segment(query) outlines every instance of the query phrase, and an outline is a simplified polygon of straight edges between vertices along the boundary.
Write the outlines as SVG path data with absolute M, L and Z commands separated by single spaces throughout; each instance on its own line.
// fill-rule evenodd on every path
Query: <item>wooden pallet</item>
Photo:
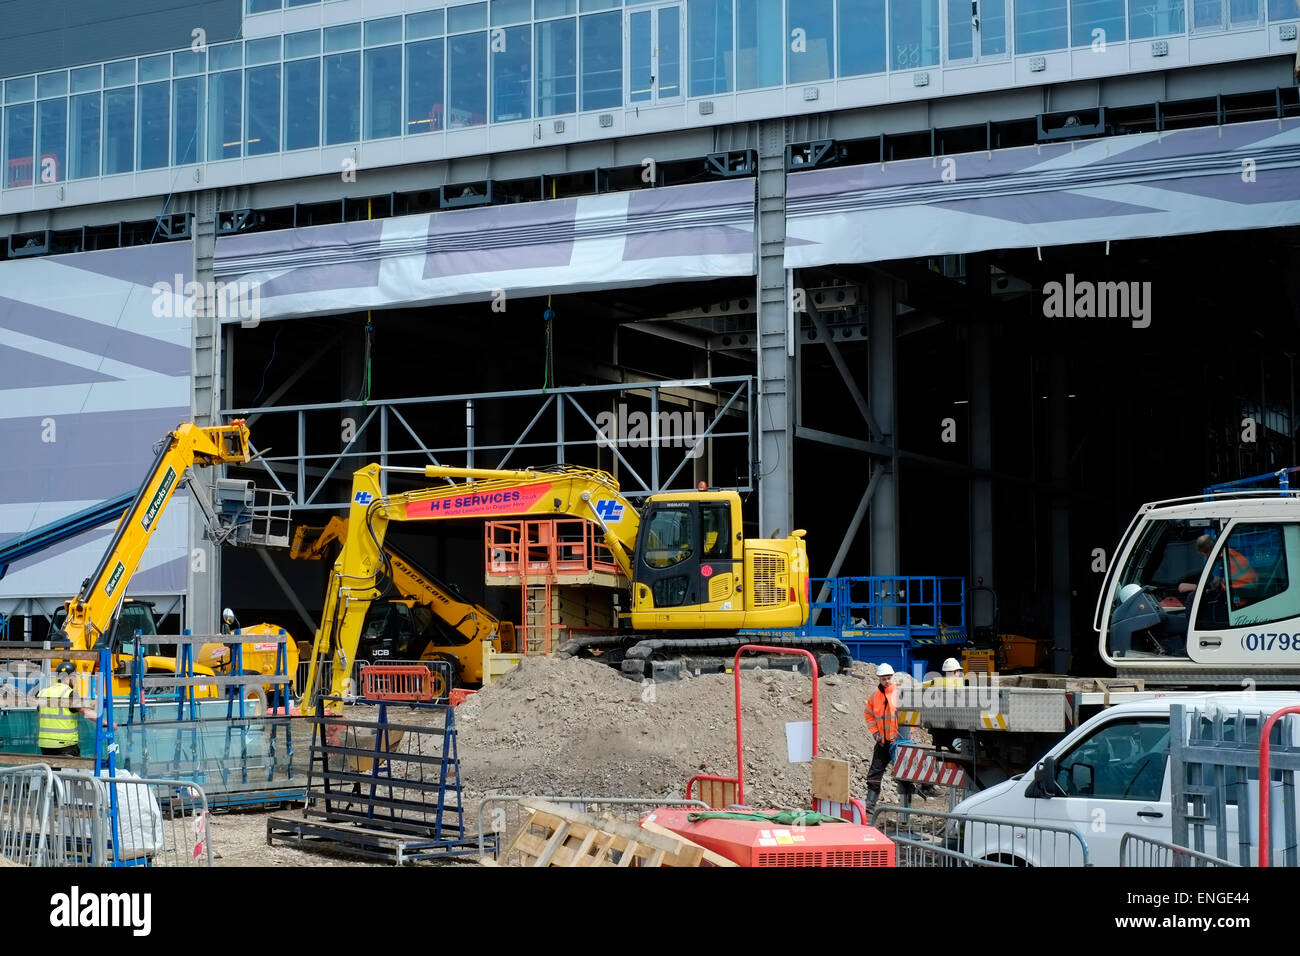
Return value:
M 646 827 L 559 807 L 542 801 L 533 801 L 521 805 L 529 817 L 501 856 L 501 860 L 508 862 L 514 852 L 520 854 L 522 866 L 545 867 L 630 867 L 697 867 L 702 865 L 735 866 L 733 862 L 693 842 L 657 826 Z

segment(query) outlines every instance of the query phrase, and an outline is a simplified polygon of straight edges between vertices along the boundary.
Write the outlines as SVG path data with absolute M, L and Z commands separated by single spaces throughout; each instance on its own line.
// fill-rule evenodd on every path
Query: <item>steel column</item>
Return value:
M 208 190 L 197 196 L 193 226 L 193 279 L 204 292 L 195 299 L 192 326 L 192 421 L 203 426 L 220 424 L 220 321 L 214 288 L 213 265 L 216 238 L 217 192 Z M 196 633 L 214 632 L 218 619 L 221 590 L 221 550 L 207 535 L 206 521 L 201 509 L 192 505 L 188 508 L 189 526 L 186 575 L 188 599 L 185 603 L 184 627 Z M 209 501 L 215 501 L 216 480 L 226 474 L 223 466 L 192 471 L 192 480 Z
M 773 537 L 788 533 L 794 526 L 793 475 L 793 394 L 790 326 L 793 306 L 789 292 L 789 277 L 784 266 L 786 172 L 784 166 L 785 120 L 766 120 L 759 124 L 757 235 L 758 239 L 757 284 L 758 311 L 756 352 L 759 386 L 757 479 L 759 492 L 760 536 Z
M 891 448 L 897 448 L 895 360 L 895 292 L 893 280 L 879 274 L 870 283 L 869 325 L 869 408 L 881 432 L 880 441 Z M 878 577 L 899 574 L 898 507 L 898 457 L 881 462 L 884 468 L 869 508 L 870 551 L 871 557 L 870 574 Z

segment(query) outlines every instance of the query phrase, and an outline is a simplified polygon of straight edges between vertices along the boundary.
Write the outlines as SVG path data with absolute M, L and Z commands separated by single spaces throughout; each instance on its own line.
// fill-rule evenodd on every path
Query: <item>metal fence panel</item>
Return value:
M 51 865 L 50 848 L 50 827 L 51 807 L 56 785 L 52 770 L 47 764 L 32 764 L 0 770 L 0 855 L 18 864 L 40 866 Z
M 67 865 L 158 866 L 211 866 L 211 847 L 207 835 L 208 811 L 207 797 L 202 788 L 187 781 L 118 776 L 113 778 L 97 778 L 85 773 L 65 771 L 58 775 L 65 787 L 64 802 L 60 807 L 61 835 L 67 848 Z
M 1132 833 L 1126 833 L 1121 837 L 1120 852 L 1120 866 L 1133 868 L 1140 867 L 1188 868 L 1213 867 L 1238 867 L 1238 864 L 1166 842 Z
M 897 866 L 947 866 L 996 865 L 1055 867 L 1092 865 L 1089 851 L 1084 837 L 1072 828 L 1039 824 L 1029 820 L 1010 820 L 896 806 L 880 806 L 873 814 L 871 823 L 897 844 Z

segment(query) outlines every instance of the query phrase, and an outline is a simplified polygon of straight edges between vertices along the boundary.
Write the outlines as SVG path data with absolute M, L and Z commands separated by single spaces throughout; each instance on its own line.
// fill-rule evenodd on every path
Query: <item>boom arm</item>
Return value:
M 348 524 L 352 529 L 330 576 L 322 618 L 309 667 L 304 704 L 304 712 L 314 712 L 321 664 L 332 661 L 331 696 L 341 696 L 357 648 L 367 608 L 379 596 L 378 577 L 384 562 L 384 540 L 389 521 L 420 521 L 474 517 L 565 516 L 585 518 L 597 524 L 617 565 L 628 578 L 632 578 L 632 560 L 640 518 L 637 508 L 620 493 L 616 480 L 603 471 L 568 466 L 556 471 L 504 471 L 432 466 L 422 469 L 383 468 L 373 464 L 354 473 Z M 421 475 L 428 478 L 465 477 L 471 481 L 385 496 L 379 482 L 383 471 Z
M 94 573 L 84 581 L 80 592 L 68 602 L 64 633 L 75 649 L 90 649 L 108 629 L 161 517 L 177 487 L 185 480 L 185 470 L 193 466 L 209 466 L 249 460 L 249 431 L 242 420 L 230 425 L 204 428 L 187 422 L 165 436 L 151 470 L 116 527 L 107 549 Z

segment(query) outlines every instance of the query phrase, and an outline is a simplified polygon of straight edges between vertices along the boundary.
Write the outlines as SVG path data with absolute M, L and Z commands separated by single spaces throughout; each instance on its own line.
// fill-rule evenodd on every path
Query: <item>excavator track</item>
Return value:
M 696 673 L 719 672 L 729 667 L 737 650 L 748 643 L 811 651 L 817 661 L 819 674 L 824 675 L 848 669 L 852 663 L 851 653 L 843 642 L 833 637 L 793 637 L 762 634 L 746 634 L 693 637 L 671 635 L 635 637 L 612 632 L 607 634 L 589 635 L 573 639 L 559 648 L 560 655 L 578 656 L 597 650 L 627 677 L 634 680 L 676 680 L 683 671 Z M 789 666 L 791 658 L 772 656 L 767 661 Z M 763 655 L 755 655 L 754 661 L 764 660 Z M 625 646 L 622 654 L 616 652 Z

